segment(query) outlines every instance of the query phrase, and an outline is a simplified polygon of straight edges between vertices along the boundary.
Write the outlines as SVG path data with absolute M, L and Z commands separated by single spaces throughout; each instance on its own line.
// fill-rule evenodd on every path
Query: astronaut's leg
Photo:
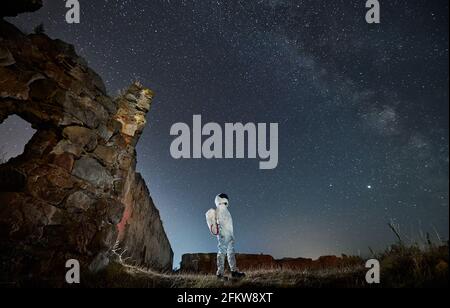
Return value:
M 244 278 L 246 275 L 238 270 L 235 253 L 234 244 L 234 238 L 232 238 L 228 241 L 227 246 L 227 252 L 228 262 L 230 267 L 231 273 L 233 278 Z
M 225 267 L 225 260 L 227 252 L 227 243 L 223 237 L 219 236 L 218 237 L 218 245 L 217 264 L 217 276 L 222 276 L 224 275 Z
M 228 262 L 231 272 L 236 272 L 238 271 L 236 261 L 235 251 L 234 246 L 234 239 L 230 239 L 227 244 L 227 256 Z

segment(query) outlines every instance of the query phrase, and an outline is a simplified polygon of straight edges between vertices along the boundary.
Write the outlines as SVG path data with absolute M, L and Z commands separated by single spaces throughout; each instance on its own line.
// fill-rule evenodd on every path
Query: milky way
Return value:
M 128 0 L 116 1 L 81 1 L 82 16 L 80 25 L 66 25 L 64 1 L 49 1 L 41 11 L 10 20 L 28 33 L 42 21 L 48 35 L 74 44 L 77 50 L 102 77 L 112 96 L 136 79 L 154 90 L 157 95 L 138 149 L 139 170 L 144 175 L 161 216 L 175 252 L 175 262 L 183 253 L 215 251 L 215 239 L 210 238 L 203 214 L 212 207 L 215 195 L 225 191 L 231 198 L 231 211 L 234 217 L 238 252 L 269 253 L 277 257 L 314 257 L 327 254 L 366 254 L 368 247 L 381 250 L 396 240 L 386 223 L 394 220 L 407 240 L 420 241 L 427 231 L 434 238 L 448 239 L 448 124 L 448 1 L 381 1 L 381 25 L 368 25 L 365 20 L 365 1 L 291 1 L 287 0 L 247 1 Z M 173 160 L 170 155 L 170 127 L 177 122 L 191 122 L 193 114 L 201 114 L 204 120 L 222 123 L 279 123 L 280 137 L 279 164 L 276 170 L 261 171 L 253 160 Z M 2 142 L 14 145 L 16 137 L 2 135 Z

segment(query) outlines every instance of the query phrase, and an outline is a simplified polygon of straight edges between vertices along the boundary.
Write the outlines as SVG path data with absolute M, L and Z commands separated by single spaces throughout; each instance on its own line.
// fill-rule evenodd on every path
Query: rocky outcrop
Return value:
M 173 255 L 157 210 L 151 200 L 144 182 L 135 172 L 136 160 L 135 147 L 146 124 L 146 115 L 150 108 L 153 93 L 135 82 L 115 100 L 107 96 L 104 84 L 99 76 L 87 66 L 86 62 L 75 53 L 74 47 L 58 40 L 51 40 L 45 35 L 25 35 L 12 25 L 0 18 L 0 124 L 10 115 L 15 114 L 30 122 L 37 132 L 26 147 L 23 154 L 0 167 L 0 282 L 14 282 L 21 278 L 34 279 L 51 279 L 59 283 L 64 282 L 65 262 L 70 259 L 78 259 L 83 269 L 98 270 L 107 265 L 119 236 L 119 222 L 122 226 L 119 245 L 126 248 L 132 261 L 137 264 L 159 269 L 171 268 Z M 8 12 L 19 12 L 27 9 L 18 5 L 13 11 L 11 5 L 5 5 Z M 17 1 L 17 3 L 37 3 L 41 1 Z M 0 11 L 5 12 L 3 2 Z
M 124 259 L 129 263 L 139 264 L 142 267 L 167 272 L 172 271 L 173 257 L 173 252 L 166 235 L 158 212 L 150 196 L 146 185 L 140 174 L 130 173 L 125 190 L 126 199 L 124 200 L 125 210 L 122 220 L 119 225 L 118 252 L 123 260 Z
M 292 270 L 296 271 L 325 269 L 336 268 L 347 266 L 358 265 L 363 263 L 362 259 L 358 257 L 350 257 L 343 255 L 342 257 L 330 256 L 323 256 L 316 260 L 301 258 L 288 258 L 276 260 L 271 255 L 237 254 L 236 257 L 238 266 L 240 270 L 245 271 L 270 270 Z M 210 253 L 208 254 L 187 254 L 182 256 L 182 261 L 180 265 L 180 271 L 186 273 L 209 274 L 215 273 L 216 269 L 216 254 Z

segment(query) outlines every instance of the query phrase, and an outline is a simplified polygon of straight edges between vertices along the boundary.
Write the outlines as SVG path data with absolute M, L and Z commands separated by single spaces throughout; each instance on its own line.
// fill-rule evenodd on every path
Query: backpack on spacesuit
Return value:
M 206 220 L 208 227 L 209 230 L 212 235 L 217 236 L 219 233 L 219 226 L 217 222 L 216 211 L 215 209 L 210 209 L 206 214 Z

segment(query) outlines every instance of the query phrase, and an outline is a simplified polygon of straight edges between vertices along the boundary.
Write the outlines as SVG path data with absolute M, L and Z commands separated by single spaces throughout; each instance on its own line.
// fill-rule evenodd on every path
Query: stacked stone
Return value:
M 10 115 L 15 114 L 30 122 L 37 132 L 26 147 L 23 154 L 0 167 L 0 235 L 1 269 L 2 275 L 22 275 L 63 274 L 67 259 L 78 259 L 84 267 L 95 271 L 108 265 L 112 249 L 118 238 L 118 225 L 123 218 L 128 194 L 132 194 L 133 186 L 136 176 L 136 146 L 146 124 L 146 114 L 150 109 L 153 93 L 138 83 L 134 83 L 116 99 L 110 98 L 100 77 L 88 67 L 85 61 L 75 53 L 74 47 L 59 40 L 52 40 L 45 35 L 25 35 L 4 20 L 0 20 L 0 124 Z M 158 235 L 163 234 L 162 245 L 170 247 L 158 215 L 151 220 L 160 228 Z M 166 268 L 172 257 L 171 250 L 163 249 L 164 256 L 157 256 L 166 263 L 157 265 Z M 146 202 L 146 207 L 154 207 L 153 203 Z M 147 243 L 132 243 L 141 247 Z M 138 263 L 143 260 L 133 260 Z

